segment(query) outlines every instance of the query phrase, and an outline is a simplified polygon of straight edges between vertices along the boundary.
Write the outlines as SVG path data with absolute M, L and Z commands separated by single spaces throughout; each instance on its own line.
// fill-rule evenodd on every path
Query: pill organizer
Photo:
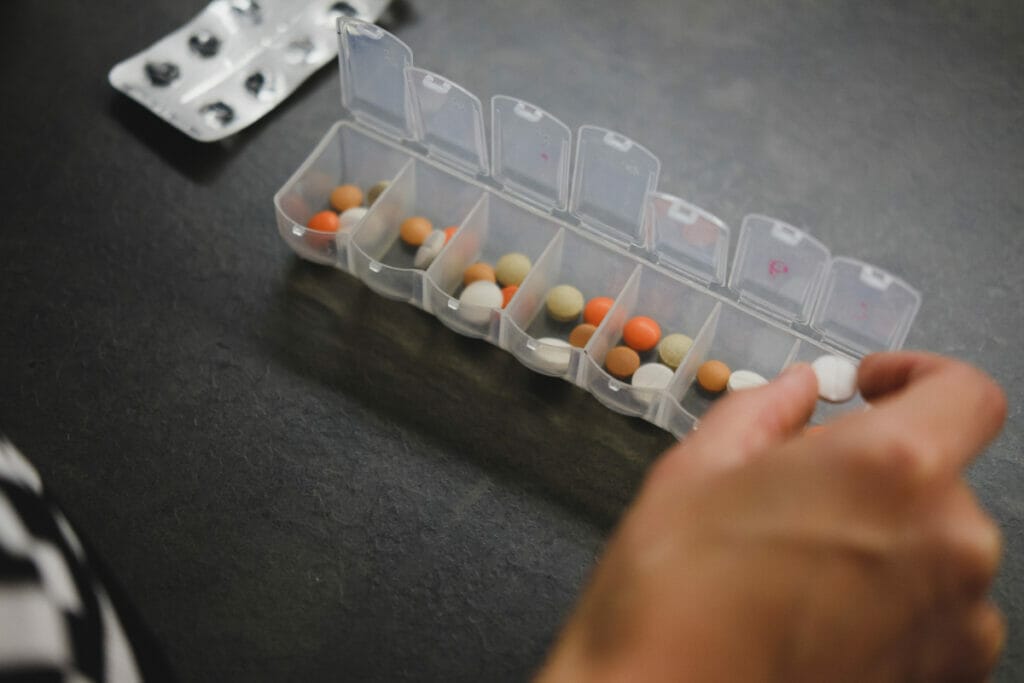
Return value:
M 790 364 L 834 353 L 855 361 L 867 352 L 900 348 L 920 305 L 920 295 L 898 277 L 852 258 L 832 255 L 827 247 L 803 230 L 764 215 L 744 217 L 732 263 L 728 263 L 730 230 L 724 222 L 689 202 L 658 189 L 660 160 L 643 146 L 620 133 L 589 124 L 575 131 L 536 105 L 502 94 L 491 99 L 489 147 L 480 99 L 450 80 L 414 65 L 412 51 L 400 39 L 373 24 L 343 18 L 337 21 L 343 119 L 337 122 L 273 198 L 280 235 L 300 257 L 350 272 L 378 294 L 420 306 L 458 333 L 496 344 L 539 373 L 563 378 L 587 390 L 614 411 L 643 418 L 679 436 L 689 431 L 714 400 L 696 386 L 697 367 L 710 358 L 770 378 Z M 665 389 L 639 388 L 610 375 L 604 367 L 605 355 L 620 342 L 625 322 L 638 314 L 657 320 L 664 334 L 684 333 L 695 341 Z M 509 251 L 529 256 L 532 268 L 505 309 L 476 309 L 458 300 L 464 268 L 477 261 L 494 262 Z M 558 284 L 571 284 L 589 298 L 606 295 L 615 302 L 583 349 L 544 341 L 566 339 L 573 325 L 553 321 L 545 311 L 545 293 Z M 307 229 L 308 218 L 326 208 L 331 189 L 345 182 L 367 189 L 382 180 L 390 182 L 355 228 L 335 234 Z M 399 240 L 400 222 L 412 215 L 425 216 L 437 227 L 458 226 L 456 233 L 426 270 L 414 269 L 412 252 Z M 813 423 L 863 404 L 858 398 L 839 406 L 819 401 Z
M 384 11 L 391 0 L 351 0 L 345 3 L 332 0 L 214 0 L 189 22 L 141 52 L 115 65 L 107 75 L 111 84 L 193 138 L 205 142 L 216 141 L 247 127 L 273 109 L 319 68 L 336 55 L 336 19 L 340 16 L 353 16 L 374 22 Z

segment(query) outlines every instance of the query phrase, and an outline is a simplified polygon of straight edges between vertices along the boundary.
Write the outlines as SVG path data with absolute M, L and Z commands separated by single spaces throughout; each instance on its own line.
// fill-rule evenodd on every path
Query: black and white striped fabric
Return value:
M 12 445 L 0 435 L 0 683 L 42 681 L 77 683 L 129 683 L 142 680 L 131 646 L 109 596 L 96 577 L 80 541 L 61 511 L 47 498 L 37 471 Z

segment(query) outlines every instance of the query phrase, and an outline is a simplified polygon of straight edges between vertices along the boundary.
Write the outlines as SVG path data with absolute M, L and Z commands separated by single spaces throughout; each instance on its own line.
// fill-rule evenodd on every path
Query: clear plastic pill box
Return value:
M 696 369 L 711 358 L 772 378 L 790 364 L 834 353 L 855 361 L 867 352 L 900 348 L 920 305 L 920 295 L 898 277 L 853 258 L 837 256 L 807 232 L 765 215 L 743 218 L 732 263 L 728 263 L 730 228 L 715 216 L 658 188 L 660 159 L 624 134 L 588 124 L 575 131 L 535 104 L 502 95 L 491 98 L 489 139 L 479 98 L 448 79 L 414 65 L 411 49 L 389 32 L 360 20 L 338 21 L 342 117 L 273 198 L 281 235 L 299 256 L 350 272 L 378 294 L 423 308 L 456 332 L 497 344 L 536 372 L 563 378 L 585 389 L 613 411 L 643 418 L 679 436 L 689 431 L 714 400 L 696 387 Z M 607 373 L 604 355 L 620 341 L 626 320 L 638 314 L 655 319 L 665 335 L 677 332 L 692 337 L 695 342 L 664 390 L 640 389 Z M 471 311 L 458 299 L 465 267 L 479 260 L 493 262 L 507 252 L 523 252 L 533 261 L 531 270 L 506 308 Z M 570 329 L 545 314 L 545 294 L 558 284 L 572 284 L 588 299 L 604 295 L 616 301 L 585 348 L 554 346 L 542 338 L 566 338 Z M 320 233 L 305 227 L 311 215 L 328 208 L 328 195 L 337 184 L 356 184 L 365 190 L 384 179 L 390 183 L 355 228 L 339 233 Z M 437 227 L 456 225 L 459 229 L 426 271 L 414 268 L 412 255 L 399 240 L 400 222 L 413 214 L 426 217 Z M 840 405 L 820 404 L 812 421 L 823 422 L 837 411 L 857 409 L 859 399 Z

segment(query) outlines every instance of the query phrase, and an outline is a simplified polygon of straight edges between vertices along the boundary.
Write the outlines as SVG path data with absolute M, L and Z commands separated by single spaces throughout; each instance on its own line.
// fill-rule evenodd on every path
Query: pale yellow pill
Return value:
M 496 264 L 495 269 L 497 280 L 502 286 L 517 285 L 522 283 L 529 271 L 532 265 L 530 260 L 526 255 L 519 253 L 509 253 L 500 257 Z
M 687 335 L 676 333 L 667 335 L 663 338 L 658 346 L 658 352 L 661 362 L 673 369 L 678 368 L 684 358 L 692 346 L 694 341 Z
M 570 285 L 562 284 L 551 289 L 548 293 L 546 299 L 546 305 L 548 313 L 555 320 L 561 322 L 571 322 L 578 318 L 584 306 L 584 298 L 582 292 Z

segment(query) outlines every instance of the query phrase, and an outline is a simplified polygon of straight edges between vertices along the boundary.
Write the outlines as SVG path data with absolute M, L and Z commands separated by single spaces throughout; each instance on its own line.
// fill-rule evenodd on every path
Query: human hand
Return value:
M 844 416 L 812 434 L 803 431 L 816 402 L 816 377 L 807 365 L 795 365 L 766 387 L 734 393 L 709 411 L 698 430 L 664 454 L 650 472 L 635 503 L 625 515 L 538 680 L 543 681 L 783 681 L 787 682 L 982 681 L 994 667 L 1005 636 L 1002 616 L 986 597 L 1001 552 L 998 529 L 977 503 L 962 476 L 963 469 L 998 432 L 1006 415 L 1005 397 L 985 374 L 960 362 L 929 354 L 904 352 L 869 355 L 859 366 L 858 385 L 873 409 Z

